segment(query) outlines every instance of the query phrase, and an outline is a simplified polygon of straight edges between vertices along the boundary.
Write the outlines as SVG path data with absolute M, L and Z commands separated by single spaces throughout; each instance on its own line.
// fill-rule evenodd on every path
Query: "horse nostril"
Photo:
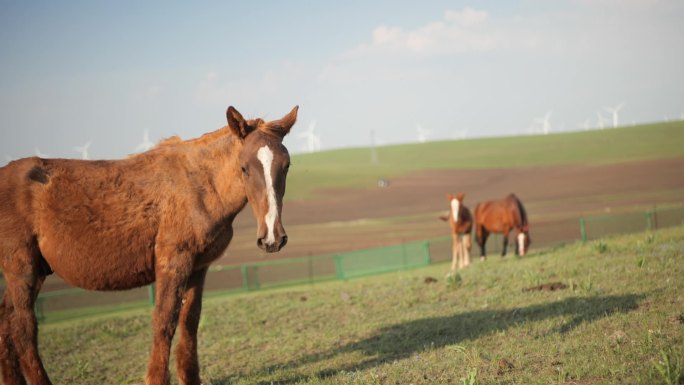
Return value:
M 256 243 L 259 248 L 268 252 L 274 252 L 278 251 L 283 247 L 285 246 L 288 240 L 288 236 L 284 236 L 280 238 L 279 243 L 274 242 L 268 243 L 267 244 L 265 238 L 258 238 L 256 242 Z

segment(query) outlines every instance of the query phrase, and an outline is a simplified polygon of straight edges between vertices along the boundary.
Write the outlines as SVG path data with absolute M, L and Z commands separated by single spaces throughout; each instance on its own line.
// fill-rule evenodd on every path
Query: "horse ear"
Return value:
M 269 122 L 267 126 L 270 131 L 281 138 L 284 138 L 290 131 L 290 130 L 296 121 L 299 106 L 297 105 L 286 115 L 282 118 L 278 120 Z
M 246 121 L 243 117 L 233 106 L 229 106 L 226 112 L 229 127 L 233 133 L 241 139 L 243 139 L 254 129 L 248 125 Z
M 452 199 L 452 195 L 449 193 L 446 194 L 447 201 L 449 201 L 449 203 Z
M 460 193 L 456 195 L 456 199 L 460 200 L 458 201 L 463 201 L 465 197 L 465 193 Z

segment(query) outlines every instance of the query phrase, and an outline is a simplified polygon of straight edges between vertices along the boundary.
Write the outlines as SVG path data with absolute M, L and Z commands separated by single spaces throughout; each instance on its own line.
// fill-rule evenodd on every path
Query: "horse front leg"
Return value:
M 157 261 L 155 306 L 153 314 L 153 344 L 148 365 L 145 385 L 169 385 L 170 381 L 169 366 L 169 358 L 171 345 L 178 321 L 180 305 L 192 266 L 192 262 L 188 259 L 188 263 L 180 263 L 176 261 Z
M 9 298 L 5 294 L 4 309 L 6 318 L 7 312 L 11 307 L 11 319 L 3 318 L 3 340 L 8 327 L 11 335 L 11 345 L 8 341 L 3 343 L 3 372 L 5 384 L 25 384 L 20 373 L 16 373 L 16 361 L 17 357 L 26 378 L 31 385 L 52 385 L 39 355 L 38 346 L 38 332 L 37 321 L 34 311 L 34 304 L 46 276 L 38 273 L 30 261 L 36 257 L 27 253 L 28 260 L 24 260 L 25 266 L 15 271 L 4 271 L 7 285 L 6 290 L 9 294 Z M 22 261 L 22 255 L 14 254 L 15 260 Z M 6 300 L 11 299 L 11 306 Z
M 456 247 L 457 247 L 458 266 L 459 270 L 464 268 L 465 266 L 464 261 L 463 246 L 463 242 L 460 234 L 457 234 L 457 238 L 458 242 Z
M 464 266 L 469 266 L 471 262 L 470 258 L 471 240 L 471 235 L 470 233 L 466 233 L 463 235 L 462 248 L 464 260 Z
M 452 273 L 461 268 L 461 264 L 459 260 L 459 255 L 460 243 L 459 239 L 458 234 L 454 233 L 453 235 L 452 233 L 452 261 L 451 268 L 450 272 Z
M 10 319 L 14 310 L 8 290 L 5 290 L 2 303 L 0 306 L 0 372 L 2 375 L 3 384 L 8 385 L 27 385 L 22 374 L 18 356 L 16 350 L 12 341 Z
M 480 259 L 483 261 L 486 259 L 486 252 L 485 247 L 487 239 L 489 234 L 487 230 L 482 226 L 478 226 L 476 230 L 476 237 L 477 242 L 480 247 L 481 253 Z
M 176 363 L 179 380 L 180 385 L 200 385 L 199 366 L 197 347 L 197 334 L 200 318 L 202 297 L 207 268 L 193 272 L 189 278 L 188 283 L 182 301 L 178 325 L 178 330 L 180 339 L 175 350 L 176 354 Z
M 503 234 L 503 245 L 502 252 L 501 256 L 503 257 L 505 256 L 507 252 L 507 248 L 508 242 L 509 231 L 505 231 Z

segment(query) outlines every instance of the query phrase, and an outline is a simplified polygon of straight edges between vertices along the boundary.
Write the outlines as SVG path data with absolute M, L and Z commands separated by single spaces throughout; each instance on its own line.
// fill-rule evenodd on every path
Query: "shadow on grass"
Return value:
M 638 308 L 638 303 L 646 296 L 632 294 L 615 296 L 569 298 L 560 301 L 506 310 L 481 310 L 440 317 L 420 319 L 385 327 L 378 330 L 371 337 L 335 348 L 323 353 L 307 356 L 283 364 L 266 367 L 257 373 L 251 373 L 246 376 L 268 376 L 272 379 L 258 383 L 285 385 L 312 379 L 334 376 L 343 371 L 350 372 L 368 369 L 383 363 L 404 359 L 428 349 L 444 347 L 506 330 L 517 325 L 522 325 L 560 316 L 568 316 L 572 317 L 568 322 L 546 333 L 567 333 L 583 323 L 591 322 L 618 313 L 626 313 Z M 368 356 L 368 360 L 348 365 L 325 369 L 315 374 L 296 373 L 297 368 L 305 365 L 322 361 L 348 352 L 360 352 Z M 228 377 L 211 382 L 226 385 L 232 382 Z M 286 372 L 279 376 L 272 377 L 272 373 Z

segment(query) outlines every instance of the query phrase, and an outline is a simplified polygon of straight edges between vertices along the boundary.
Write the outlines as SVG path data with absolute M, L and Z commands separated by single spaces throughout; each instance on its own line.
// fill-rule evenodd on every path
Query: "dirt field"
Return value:
M 477 202 L 503 197 L 512 192 L 516 193 L 525 205 L 530 219 L 533 248 L 580 237 L 577 218 L 587 215 L 643 209 L 655 205 L 684 202 L 684 158 L 616 164 L 584 166 L 580 165 L 530 168 L 474 170 L 434 170 L 390 180 L 388 187 L 370 186 L 366 189 L 325 191 L 319 199 L 307 201 L 286 201 L 283 214 L 284 225 L 289 236 L 289 243 L 280 253 L 266 255 L 255 246 L 256 227 L 250 208 L 246 207 L 235 222 L 235 236 L 226 255 L 215 263 L 226 265 L 254 262 L 277 258 L 289 258 L 336 253 L 409 241 L 448 236 L 448 226 L 436 217 L 447 209 L 446 192 L 466 192 L 465 204 L 473 210 Z M 63 283 L 57 277 L 50 277 L 44 290 L 63 288 Z
M 287 202 L 283 214 L 288 223 L 295 225 L 314 223 L 407 215 L 444 210 L 448 207 L 445 198 L 447 192 L 466 191 L 466 200 L 473 208 L 478 201 L 501 198 L 513 191 L 528 205 L 538 201 L 567 200 L 613 195 L 640 194 L 665 190 L 684 189 L 684 159 L 661 160 L 596 166 L 568 166 L 510 169 L 470 170 L 442 170 L 425 172 L 390 181 L 389 187 L 364 190 L 327 191 L 324 198 L 305 202 Z M 583 212 L 597 209 L 596 204 L 571 208 L 561 207 L 561 211 Z M 652 203 L 636 199 L 633 203 Z M 598 208 L 603 208 L 601 203 Z
M 531 221 L 531 233 L 536 245 L 542 245 L 554 239 L 568 239 L 566 234 L 548 234 L 543 231 L 544 224 L 570 220 L 578 232 L 576 219 L 584 215 L 625 211 L 660 204 L 684 202 L 684 159 L 663 160 L 584 166 L 580 165 L 510 169 L 465 170 L 434 170 L 391 180 L 387 188 L 372 186 L 364 190 L 341 190 L 325 191 L 321 198 L 304 202 L 287 201 L 284 206 L 283 219 L 290 243 L 280 253 L 272 255 L 261 254 L 255 247 L 255 226 L 250 209 L 242 212 L 235 223 L 236 235 L 226 257 L 218 262 L 224 264 L 248 262 L 270 258 L 283 258 L 331 253 L 448 235 L 448 227 L 437 219 L 437 215 L 448 208 L 446 192 L 466 192 L 465 204 L 472 210 L 479 201 L 501 198 L 512 192 L 516 193 L 526 206 Z M 405 225 L 412 226 L 413 235 L 403 232 L 393 235 L 392 230 Z M 381 218 L 398 218 L 383 225 L 372 221 Z M 335 249 L 328 246 L 329 242 L 336 244 Z M 568 232 L 560 226 L 559 231 Z

